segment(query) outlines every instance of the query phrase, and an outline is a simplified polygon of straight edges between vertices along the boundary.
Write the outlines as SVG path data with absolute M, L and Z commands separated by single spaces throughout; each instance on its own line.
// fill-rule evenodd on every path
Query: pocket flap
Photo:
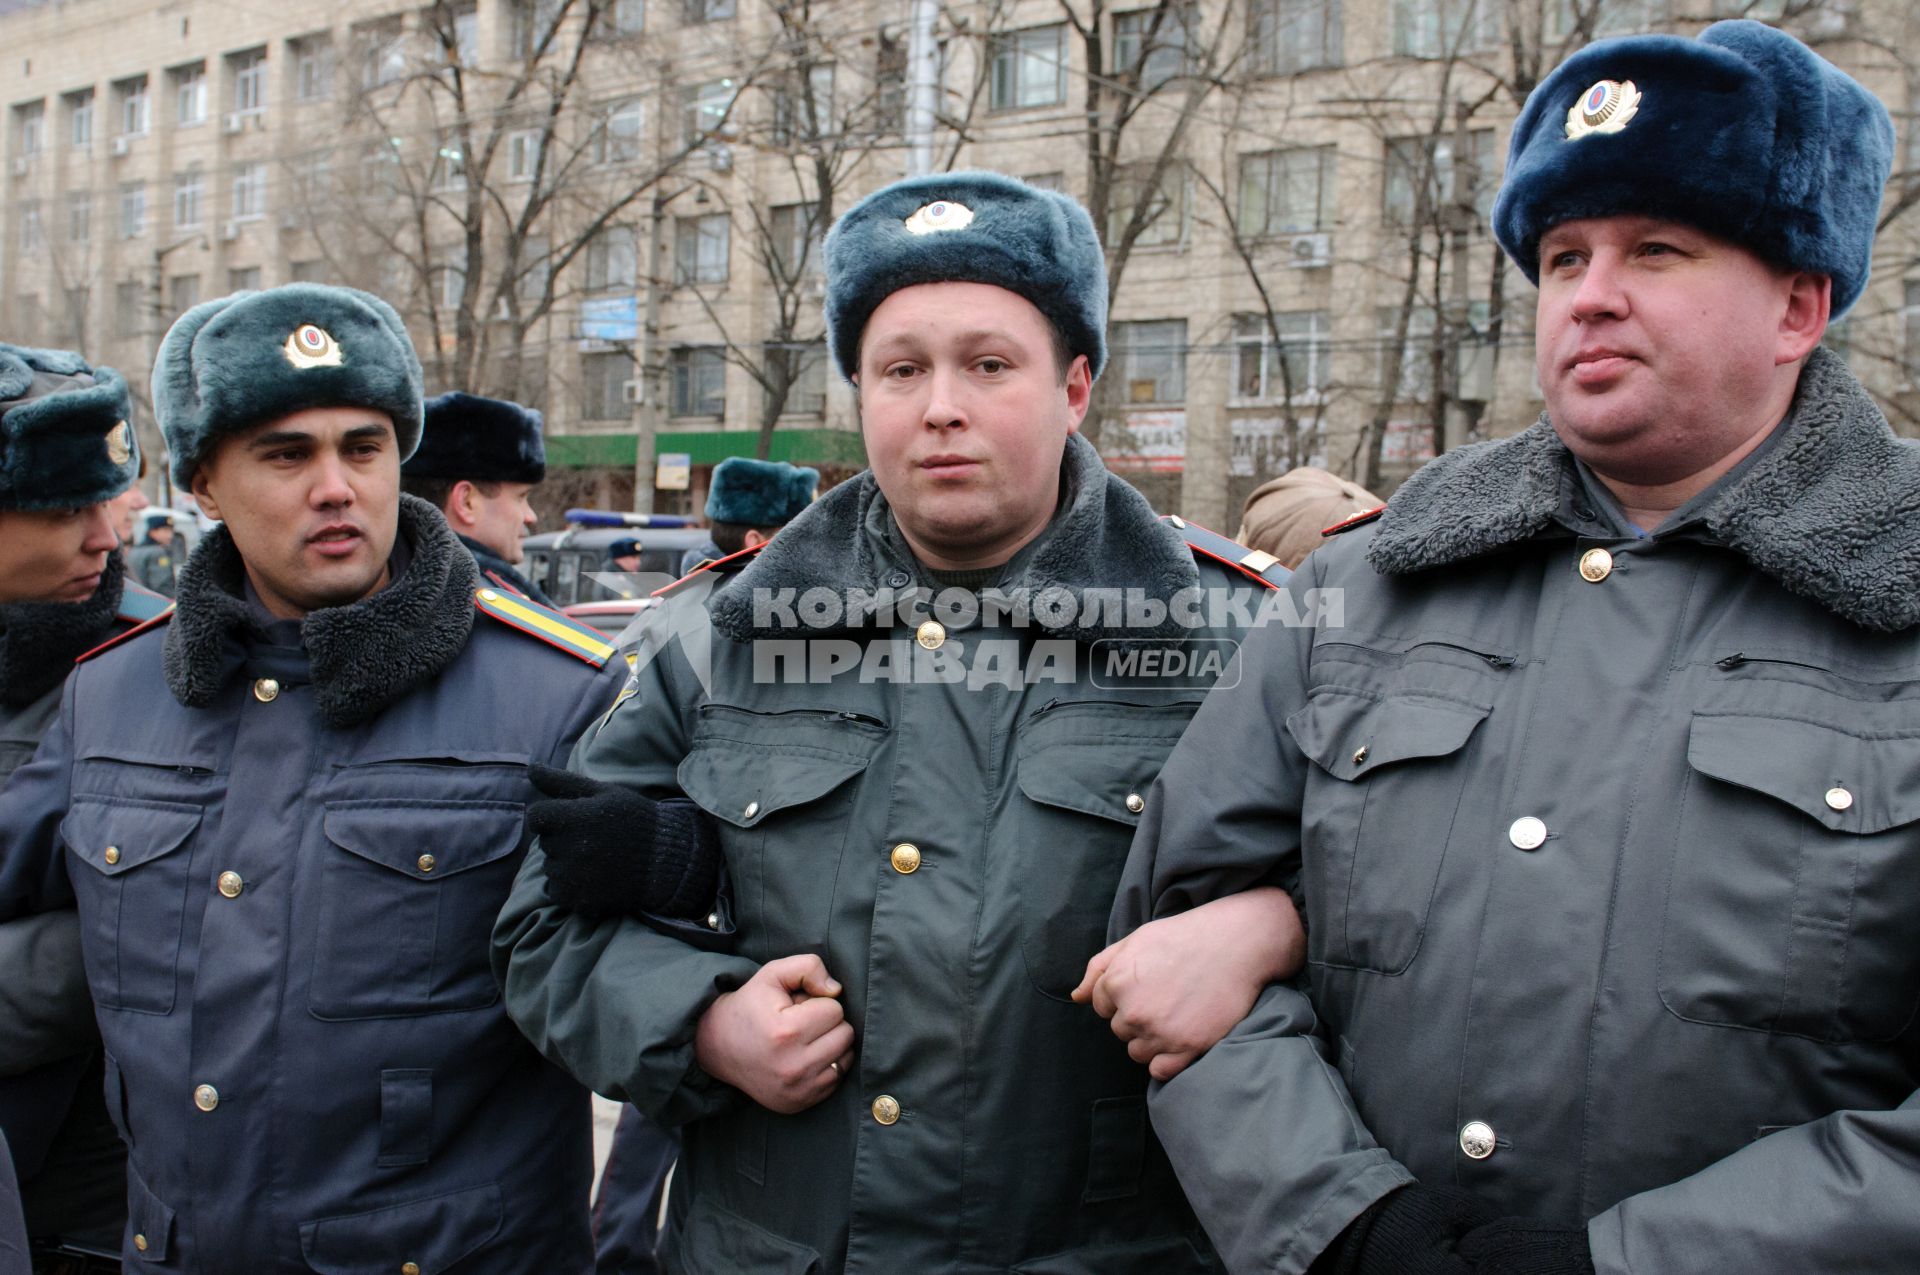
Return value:
M 322 818 L 328 840 L 360 858 L 422 881 L 436 880 L 498 860 L 519 848 L 524 832 L 525 806 L 516 802 L 484 801 L 354 800 L 327 803 Z
M 176 1213 L 148 1189 L 141 1174 L 130 1166 L 128 1201 L 129 1224 L 134 1236 L 135 1257 L 144 1263 L 165 1262 L 168 1257 Z
M 499 1185 L 489 1184 L 361 1213 L 307 1222 L 300 1226 L 302 1251 L 309 1267 L 322 1275 L 392 1275 L 410 1262 L 423 1272 L 443 1272 L 491 1241 L 502 1225 L 503 1211 Z
M 731 740 L 707 743 L 697 742 L 677 768 L 677 780 L 687 797 L 718 819 L 737 827 L 749 828 L 779 812 L 817 800 L 867 769 L 869 756 L 809 746 L 786 745 L 772 752 Z
M 1692 768 L 1712 778 L 1761 793 L 1793 807 L 1835 832 L 1876 834 L 1920 819 L 1920 791 L 1914 788 L 1911 777 L 1920 771 L 1920 737 L 1865 738 L 1809 721 L 1747 715 L 1695 713 L 1690 730 L 1687 757 Z
M 104 800 L 76 797 L 61 825 L 61 838 L 73 855 L 104 875 L 117 876 L 163 856 L 181 847 L 197 828 L 202 816 L 198 806 L 143 800 Z
M 1020 727 L 1017 751 L 1017 782 L 1024 795 L 1036 802 L 1137 826 L 1140 816 L 1139 805 L 1198 708 L 1198 701 L 1146 706 L 1105 702 L 1071 703 L 1048 708 L 1027 719 Z
M 1446 756 L 1461 749 L 1490 710 L 1463 702 L 1424 696 L 1397 695 L 1384 698 L 1337 688 L 1323 688 L 1313 691 L 1308 703 L 1287 718 L 1286 727 L 1304 754 L 1334 778 L 1351 782 L 1383 766 L 1411 759 Z

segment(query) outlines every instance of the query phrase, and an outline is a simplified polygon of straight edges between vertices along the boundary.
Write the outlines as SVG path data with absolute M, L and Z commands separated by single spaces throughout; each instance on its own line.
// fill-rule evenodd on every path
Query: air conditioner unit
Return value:
M 730 172 L 733 166 L 732 148 L 724 144 L 715 142 L 707 145 L 705 150 L 708 166 L 713 171 L 721 173 Z
M 222 226 L 221 239 L 225 242 L 231 242 L 236 240 L 240 237 L 241 229 L 241 223 L 237 220 L 229 220 Z
M 1331 250 L 1330 235 L 1323 233 L 1293 235 L 1285 244 L 1287 263 L 1291 268 L 1322 268 L 1331 265 Z
M 126 157 L 131 151 L 131 139 L 126 136 L 116 136 L 111 143 L 111 153 L 115 158 Z
M 14 177 L 25 177 L 31 170 L 31 161 L 23 156 L 13 160 L 11 171 Z
M 246 122 L 246 117 L 238 112 L 226 115 L 223 126 L 223 132 L 228 135 L 237 134 L 243 130 Z
M 645 402 L 645 382 L 641 379 L 631 379 L 623 382 L 621 387 L 622 401 L 629 405 L 639 405 Z

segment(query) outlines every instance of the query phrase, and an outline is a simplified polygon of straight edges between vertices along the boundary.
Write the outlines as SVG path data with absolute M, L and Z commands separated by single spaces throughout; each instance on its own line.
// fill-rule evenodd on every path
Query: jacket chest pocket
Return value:
M 1346 688 L 1324 687 L 1314 690 L 1307 705 L 1287 718 L 1286 728 L 1314 766 L 1308 776 L 1303 812 L 1302 847 L 1310 958 L 1317 963 L 1393 974 L 1406 970 L 1419 951 L 1466 777 L 1465 746 L 1490 709 L 1463 701 L 1413 693 L 1375 694 Z
M 89 983 L 97 1006 L 165 1015 L 173 1010 L 191 876 L 191 845 L 203 815 L 198 805 L 138 799 L 100 799 L 77 796 L 60 827 L 82 921 L 82 938 Z
M 859 784 L 852 782 L 864 772 L 887 734 L 878 720 L 851 713 L 801 709 L 765 713 L 727 705 L 703 705 L 689 752 L 676 771 L 684 794 L 716 819 L 733 886 L 742 955 L 762 961 L 804 951 L 824 951 L 847 837 L 855 818 Z
M 1065 1001 L 1082 978 L 1087 962 L 1102 948 L 1121 873 L 1150 788 L 1198 707 L 1198 700 L 1150 705 L 1099 702 L 1059 703 L 1031 715 L 1018 728 L 1015 754 L 1016 782 L 1023 798 L 1011 813 L 1020 823 L 997 841 L 1016 859 L 1017 885 L 1011 890 L 1025 962 L 1035 988 L 1048 997 Z
M 488 959 L 491 929 L 511 885 L 523 844 L 524 804 L 511 801 L 382 798 L 332 801 L 323 807 L 324 853 L 319 885 L 309 1010 L 320 1019 L 356 1019 L 476 1009 L 492 1004 L 500 995 Z
M 1855 734 L 1829 723 L 1858 719 L 1859 706 L 1838 700 L 1799 719 L 1724 712 L 1696 712 L 1689 728 L 1687 780 L 1677 822 L 1658 968 L 1659 995 L 1672 1014 L 1690 1021 L 1800 1036 L 1830 1042 L 1891 1040 L 1908 1029 L 1920 1004 L 1920 944 L 1914 940 L 1913 917 L 1920 912 L 1920 735 Z

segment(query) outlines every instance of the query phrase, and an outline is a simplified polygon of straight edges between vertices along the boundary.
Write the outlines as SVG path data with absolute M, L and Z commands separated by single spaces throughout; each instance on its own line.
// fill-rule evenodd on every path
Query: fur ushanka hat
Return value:
M 0 510 L 23 511 L 84 508 L 112 498 L 125 491 L 139 472 L 140 458 L 125 381 L 112 367 L 92 367 L 76 352 L 0 345 Z
M 416 449 L 422 432 L 423 384 L 421 366 L 400 317 L 385 301 L 355 289 L 298 282 L 258 292 L 241 292 L 197 305 L 181 316 L 165 335 L 152 375 L 153 406 L 171 455 L 171 473 L 176 487 L 188 488 L 197 467 L 219 439 L 311 407 L 364 407 L 391 416 L 403 462 Z
M 798 516 L 813 500 L 821 476 L 815 468 L 735 456 L 722 461 L 714 468 L 704 514 L 711 521 L 757 528 L 778 527 Z
M 541 483 L 546 473 L 542 413 L 513 402 L 451 391 L 431 399 L 425 405 L 425 423 L 419 446 L 403 466 L 405 476 L 479 482 Z
M 1832 278 L 1832 315 L 1836 319 L 1854 303 L 1866 283 L 1882 192 L 1891 169 L 1894 135 L 1887 109 L 1862 86 L 1791 36 L 1758 22 L 1743 19 L 1714 23 L 1693 40 L 1661 34 L 1596 41 L 1566 60 L 1532 92 L 1512 131 L 1504 180 L 1493 210 L 1494 236 L 1522 271 L 1537 285 L 1539 240 L 1550 227 L 1574 219 L 1636 214 L 1684 222 L 1741 244 L 1774 264 Z

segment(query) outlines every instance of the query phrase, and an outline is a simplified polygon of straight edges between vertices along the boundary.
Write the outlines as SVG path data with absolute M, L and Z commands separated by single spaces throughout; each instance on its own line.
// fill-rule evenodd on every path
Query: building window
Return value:
M 456 9 L 452 14 L 451 49 L 443 48 L 443 53 L 450 53 L 450 60 L 463 67 L 475 67 L 480 61 L 479 34 L 480 30 L 477 7 L 470 3 Z M 443 33 L 439 38 L 443 40 L 447 37 Z
M 991 42 L 991 73 L 990 106 L 994 111 L 1061 104 L 1066 97 L 1065 27 L 1061 24 L 998 35 Z
M 1113 323 L 1113 361 L 1118 372 L 1125 402 L 1136 405 L 1183 405 L 1185 401 L 1186 321 L 1182 320 Z
M 231 268 L 228 273 L 228 292 L 259 291 L 262 285 L 262 268 L 258 266 Z
M 818 205 L 811 202 L 776 206 L 772 209 L 768 224 L 772 262 L 777 274 L 777 282 L 790 283 L 803 278 L 815 278 L 823 275 L 824 267 L 822 241 L 825 228 L 820 224 Z
M 438 137 L 429 178 L 432 189 L 444 191 L 457 191 L 467 189 L 467 167 L 465 154 L 460 147 L 456 134 L 442 132 Z
M 290 264 L 289 282 L 324 283 L 329 282 L 329 274 L 324 261 L 316 259 L 295 261 Z
M 1411 226 L 1422 213 L 1420 195 L 1425 194 L 1425 224 L 1437 224 L 1458 196 L 1456 183 L 1466 177 L 1455 160 L 1452 133 L 1440 136 L 1390 139 L 1386 144 L 1382 218 L 1391 226 Z M 1470 132 L 1474 184 L 1473 227 L 1483 232 L 1489 222 L 1500 172 L 1494 153 L 1494 135 L 1490 128 Z
M 1164 4 L 1156 7 L 1119 14 L 1115 16 L 1112 65 L 1118 73 L 1135 76 L 1142 90 L 1150 92 L 1190 70 L 1189 55 L 1190 39 L 1197 16 L 1193 10 L 1183 5 Z
M 1141 231 L 1133 243 L 1137 247 L 1151 247 L 1178 244 L 1184 236 L 1186 209 L 1186 176 L 1184 168 L 1175 162 L 1167 164 L 1157 184 L 1152 182 L 1153 164 L 1125 166 L 1116 171 L 1111 189 L 1106 242 L 1110 244 L 1121 241 L 1140 204 L 1146 204 Z
M 122 239 L 128 240 L 140 237 L 146 230 L 147 196 L 145 183 L 135 182 L 122 184 L 119 189 L 119 232 Z
M 295 93 L 298 100 L 304 102 L 320 101 L 331 97 L 333 74 L 333 53 L 331 41 L 326 35 L 313 35 L 293 42 L 293 54 Z
M 1669 17 L 1667 0 L 1548 0 L 1543 15 L 1546 38 L 1557 44 L 1579 35 L 1590 39 L 1648 32 L 1665 23 Z M 1760 21 L 1779 21 L 1779 12 L 1770 19 L 1761 11 L 1769 0 L 1760 0 L 1731 4 L 1726 0 L 1715 0 L 1715 8 L 1731 16 L 1749 17 Z
M 513 58 L 527 59 L 550 43 L 559 19 L 561 0 L 514 0 L 512 7 L 509 52 Z
M 15 107 L 16 154 L 20 157 L 29 159 L 38 155 L 43 148 L 45 137 L 45 106 L 41 101 Z
M 147 76 L 140 76 L 114 83 L 117 120 L 120 134 L 127 136 L 143 136 L 150 130 L 150 99 Z
M 235 113 L 244 116 L 256 116 L 264 113 L 266 105 L 267 52 L 263 47 L 228 56 L 229 68 L 232 81 L 232 108 Z
M 1242 314 L 1234 318 L 1235 339 L 1233 397 L 1238 402 L 1262 402 L 1319 403 L 1326 390 L 1330 352 L 1330 319 L 1326 311 L 1301 311 L 1273 315 L 1281 339 L 1276 344 L 1265 316 Z
M 363 88 L 373 89 L 399 82 L 406 78 L 409 68 L 404 27 L 399 20 L 385 20 L 355 27 L 353 37 L 359 57 L 361 83 Z
M 589 292 L 632 291 L 637 283 L 637 250 L 635 230 L 631 227 L 615 226 L 604 229 L 589 242 L 586 253 L 586 288 Z
M 233 171 L 232 194 L 232 217 L 237 220 L 252 220 L 264 216 L 266 199 L 267 165 L 263 162 L 252 162 L 236 165 Z
M 770 365 L 776 361 L 785 361 L 794 369 L 782 410 L 783 415 L 820 415 L 825 411 L 827 354 L 824 341 L 767 345 L 765 352 Z
M 144 285 L 136 282 L 122 282 L 115 285 L 113 330 L 116 337 L 130 338 L 138 334 L 141 328 L 141 319 L 147 304 Z
M 437 306 L 444 312 L 457 311 L 464 301 L 467 281 L 467 273 L 463 265 L 443 265 L 435 268 L 431 274 Z
M 46 245 L 44 221 L 39 201 L 26 201 L 18 205 L 19 240 L 19 251 L 24 256 L 37 256 L 45 251 Z
M 1443 58 L 1459 53 L 1486 50 L 1497 45 L 1501 34 L 1500 7 L 1496 0 L 1393 0 L 1393 50 L 1395 54 L 1423 58 Z
M 1242 157 L 1238 220 L 1239 235 L 1244 238 L 1315 231 L 1331 223 L 1334 197 L 1335 147 L 1318 147 L 1258 153 Z
M 683 346 L 671 350 L 672 395 L 671 412 L 672 416 L 719 416 L 725 414 L 725 365 L 722 346 Z
M 632 407 L 626 402 L 625 384 L 633 378 L 634 365 L 630 356 L 623 351 L 590 353 L 582 355 L 582 380 L 581 417 L 586 420 L 623 420 L 631 417 Z
M 834 92 L 835 70 L 833 64 L 815 64 L 790 71 L 774 95 L 773 131 L 775 144 L 785 146 L 796 140 L 804 141 L 831 135 L 837 131 L 834 125 Z
M 902 133 L 905 125 L 906 101 L 905 87 L 908 65 L 907 39 L 905 33 L 890 36 L 884 28 L 877 35 L 874 62 L 874 127 L 880 134 L 891 135 Z
M 613 4 L 602 11 L 596 30 L 596 37 L 605 40 L 616 40 L 637 37 L 645 32 L 645 0 L 614 0 Z
M 204 174 L 196 169 L 175 175 L 173 197 L 173 225 L 178 230 L 196 229 L 203 225 L 205 181 Z
M 539 171 L 542 147 L 542 132 L 537 129 L 524 129 L 510 133 L 507 138 L 508 177 L 510 181 L 521 182 L 533 181 Z
M 692 25 L 702 24 L 729 19 L 735 16 L 736 8 L 735 0 L 682 0 L 686 23 Z
M 208 103 L 208 85 L 204 62 L 173 69 L 169 74 L 172 78 L 176 107 L 176 124 L 181 127 L 193 127 L 204 123 L 207 117 Z
M 91 214 L 93 201 L 91 192 L 70 192 L 67 198 L 67 235 L 69 243 L 84 244 L 91 240 Z
M 87 150 L 91 148 L 94 131 L 94 93 L 92 89 L 66 95 L 70 143 L 75 150 Z
M 691 145 L 706 137 L 725 132 L 735 93 L 735 85 L 731 79 L 720 79 L 682 90 L 682 145 Z
M 603 108 L 595 141 L 595 160 L 602 164 L 636 163 L 641 157 L 644 116 L 644 103 L 638 97 L 610 104 Z
M 729 273 L 730 218 L 725 212 L 692 217 L 678 218 L 676 222 L 675 251 L 676 284 L 726 283 Z
M 1408 313 L 1405 341 L 1399 352 L 1400 378 L 1396 402 L 1428 402 L 1437 391 L 1433 381 L 1436 316 L 1433 306 L 1421 304 L 1413 307 Z M 1483 343 L 1490 311 L 1486 301 L 1470 303 L 1464 327 L 1453 336 L 1452 346 L 1457 358 L 1464 364 L 1467 351 Z M 1379 352 L 1376 363 L 1376 384 L 1384 389 L 1393 354 L 1393 340 L 1399 307 L 1381 307 L 1378 313 Z
M 1904 284 L 1904 303 L 1901 313 L 1902 337 L 1902 360 L 1905 381 L 1908 387 L 1920 386 L 1920 280 L 1906 280 Z
M 1252 70 L 1257 74 L 1287 75 L 1314 69 L 1339 66 L 1342 59 L 1342 0 L 1253 0 L 1249 12 L 1249 54 Z
M 177 318 L 186 311 L 199 303 L 201 299 L 201 280 L 198 274 L 171 276 L 168 286 L 168 302 L 170 321 Z

